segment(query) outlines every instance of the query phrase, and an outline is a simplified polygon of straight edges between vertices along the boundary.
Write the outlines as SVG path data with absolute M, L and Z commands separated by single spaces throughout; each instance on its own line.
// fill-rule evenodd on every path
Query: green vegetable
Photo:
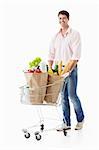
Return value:
M 58 65 L 56 64 L 54 68 L 54 72 L 57 72 L 58 74 Z
M 40 57 L 36 57 L 35 59 L 30 62 L 29 63 L 29 68 L 32 69 L 34 67 L 38 67 L 39 63 L 42 61 Z

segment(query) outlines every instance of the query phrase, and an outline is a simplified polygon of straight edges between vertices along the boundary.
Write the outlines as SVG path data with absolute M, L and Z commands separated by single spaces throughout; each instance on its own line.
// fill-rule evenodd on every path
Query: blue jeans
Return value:
M 69 98 L 70 98 L 72 103 L 73 103 L 74 110 L 76 115 L 77 121 L 77 122 L 81 122 L 84 118 L 84 115 L 81 104 L 79 97 L 78 97 L 76 92 L 77 88 L 77 65 L 71 73 L 70 73 L 69 77 L 65 78 L 62 89 L 61 93 L 62 99 L 62 103 L 63 117 L 64 117 L 63 120 L 68 126 L 71 126 L 70 111 L 70 107 Z

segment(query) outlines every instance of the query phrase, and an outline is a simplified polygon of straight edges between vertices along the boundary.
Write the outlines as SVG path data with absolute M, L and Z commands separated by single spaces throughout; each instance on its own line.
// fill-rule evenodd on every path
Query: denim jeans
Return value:
M 76 66 L 67 78 L 65 78 L 62 89 L 61 94 L 62 99 L 62 103 L 63 117 L 64 117 L 63 120 L 68 126 L 71 126 L 70 111 L 70 103 L 69 101 L 70 99 L 73 104 L 74 109 L 76 116 L 77 122 L 81 122 L 84 118 L 84 115 L 80 100 L 78 96 L 77 95 L 77 91 L 76 93 L 77 87 L 77 66 Z

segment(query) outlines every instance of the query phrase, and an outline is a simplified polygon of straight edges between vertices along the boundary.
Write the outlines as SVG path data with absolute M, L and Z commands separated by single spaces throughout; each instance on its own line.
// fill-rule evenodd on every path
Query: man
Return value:
M 82 129 L 84 121 L 84 115 L 80 100 L 77 95 L 76 91 L 77 87 L 77 64 L 80 58 L 81 50 L 81 43 L 80 36 L 78 32 L 69 27 L 68 23 L 69 19 L 69 14 L 67 11 L 63 10 L 58 13 L 59 22 L 61 27 L 60 31 L 55 35 L 55 36 L 52 40 L 50 47 L 48 59 L 49 69 L 53 69 L 52 68 L 53 63 L 57 63 L 62 62 L 62 66 L 63 64 L 65 66 L 60 75 L 64 75 L 64 74 L 69 72 L 70 74 L 67 81 L 67 77 L 65 80 L 63 86 L 62 93 L 61 91 L 62 101 L 63 118 L 63 122 L 62 126 L 56 131 L 61 131 L 64 129 L 69 130 L 67 129 L 71 129 L 70 109 L 70 107 L 69 98 L 73 104 L 74 110 L 76 115 L 77 123 L 75 130 L 79 130 Z

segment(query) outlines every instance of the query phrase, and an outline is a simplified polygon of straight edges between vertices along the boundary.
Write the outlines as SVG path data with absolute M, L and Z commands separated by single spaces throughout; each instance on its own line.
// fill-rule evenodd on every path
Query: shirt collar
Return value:
M 70 35 L 71 29 L 69 26 L 65 34 L 66 37 L 69 33 Z M 60 29 L 59 33 L 61 33 L 62 29 Z

